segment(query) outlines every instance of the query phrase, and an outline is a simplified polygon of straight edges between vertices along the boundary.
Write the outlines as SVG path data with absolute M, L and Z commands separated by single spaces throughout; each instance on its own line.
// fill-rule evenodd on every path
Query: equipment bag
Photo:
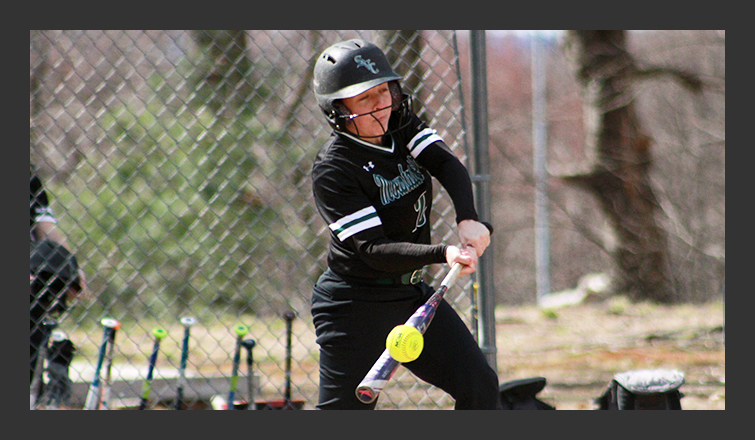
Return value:
M 546 380 L 543 376 L 525 379 L 515 380 L 504 383 L 499 386 L 500 398 L 504 410 L 555 410 L 556 408 L 538 399 L 536 396 L 546 385 Z
M 636 370 L 616 374 L 602 395 L 594 400 L 598 406 L 597 410 L 682 410 L 680 399 L 684 396 L 678 389 L 684 382 L 684 375 L 681 371 L 656 369 L 657 370 Z
M 69 368 L 76 351 L 76 348 L 70 339 L 61 331 L 57 330 L 53 332 L 51 345 L 48 354 L 48 365 L 47 370 L 49 381 L 46 387 L 47 400 L 46 404 L 51 408 L 56 408 L 62 405 L 68 405 L 72 395 L 72 382 L 69 376 Z

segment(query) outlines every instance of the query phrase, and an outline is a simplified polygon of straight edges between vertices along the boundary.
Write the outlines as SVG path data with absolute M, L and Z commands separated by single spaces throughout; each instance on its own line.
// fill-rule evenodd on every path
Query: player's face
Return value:
M 356 96 L 344 99 L 343 102 L 350 111 L 352 115 L 358 115 L 348 121 L 346 126 L 347 130 L 356 135 L 371 143 L 380 144 L 387 129 L 391 111 L 392 100 L 388 83 L 383 83 L 368 90 Z

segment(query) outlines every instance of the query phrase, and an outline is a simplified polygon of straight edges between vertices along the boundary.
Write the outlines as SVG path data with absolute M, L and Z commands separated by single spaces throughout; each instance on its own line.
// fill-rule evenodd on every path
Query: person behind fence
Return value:
M 375 409 L 377 400 L 367 405 L 356 398 L 355 389 L 385 348 L 386 337 L 392 328 L 402 323 L 435 292 L 423 279 L 423 271 L 429 265 L 462 263 L 461 277 L 475 273 L 478 261 L 490 243 L 489 230 L 480 222 L 474 206 L 473 191 L 468 171 L 439 135 L 413 112 L 411 96 L 402 92 L 399 75 L 393 71 L 383 51 L 371 42 L 354 39 L 332 45 L 317 58 L 314 68 L 314 89 L 317 101 L 333 131 L 315 158 L 311 172 L 314 198 L 318 210 L 328 227 L 330 239 L 326 269 L 314 285 L 311 308 L 320 354 L 318 409 Z M 450 305 L 443 301 L 424 336 L 424 348 L 418 359 L 402 364 L 420 379 L 443 390 L 455 399 L 455 409 L 501 409 L 497 373 L 492 369 L 465 323 Z M 432 177 L 440 182 L 453 203 L 459 244 L 431 243 L 431 215 L 433 192 Z
M 70 251 L 64 237 L 57 227 L 57 220 L 52 211 L 47 193 L 40 178 L 31 166 L 30 179 L 30 384 L 33 379 L 38 355 L 45 336 L 46 329 L 43 325 L 45 319 L 54 317 L 66 309 L 72 300 L 77 297 L 84 291 L 86 283 L 83 271 L 79 267 L 76 258 Z M 72 345 L 65 350 L 71 355 L 61 357 L 52 350 L 50 362 L 55 363 L 65 358 L 64 371 L 68 371 L 70 357 L 75 349 Z M 67 346 L 70 341 L 53 341 L 53 347 L 62 344 Z M 64 386 L 51 388 L 66 391 Z M 53 396 L 59 400 L 67 396 Z M 60 375 L 50 375 L 56 378 Z

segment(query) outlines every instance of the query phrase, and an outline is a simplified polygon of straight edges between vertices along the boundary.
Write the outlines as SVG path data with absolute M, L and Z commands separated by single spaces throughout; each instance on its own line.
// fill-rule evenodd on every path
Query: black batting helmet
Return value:
M 402 77 L 394 72 L 387 58 L 382 50 L 372 43 L 359 39 L 352 39 L 337 43 L 327 48 L 317 60 L 314 69 L 314 89 L 318 105 L 325 114 L 331 126 L 340 132 L 344 129 L 343 118 L 348 112 L 344 107 L 337 104 L 339 100 L 352 97 L 362 93 L 373 87 L 391 81 L 391 91 L 395 108 L 402 100 L 402 94 L 398 81 Z

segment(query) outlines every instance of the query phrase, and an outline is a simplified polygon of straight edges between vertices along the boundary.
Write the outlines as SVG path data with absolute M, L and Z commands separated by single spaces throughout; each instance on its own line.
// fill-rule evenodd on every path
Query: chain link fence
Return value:
M 113 407 L 135 408 L 146 379 L 155 326 L 166 329 L 156 363 L 149 408 L 169 408 L 176 398 L 184 330 L 180 318 L 195 317 L 189 341 L 184 406 L 195 410 L 210 407 L 214 396 L 228 397 L 236 344 L 235 326 L 244 324 L 255 343 L 253 350 L 257 398 L 269 400 L 282 397 L 286 384 L 287 328 L 283 313 L 293 311 L 291 355 L 291 392 L 312 410 L 318 395 L 318 353 L 309 308 L 312 285 L 325 268 L 328 233 L 311 200 L 310 164 L 330 132 L 311 91 L 313 59 L 331 44 L 357 36 L 381 45 L 415 99 L 415 109 L 466 163 L 471 155 L 465 121 L 471 120 L 463 97 L 470 97 L 470 56 L 464 31 L 457 31 L 284 30 L 151 31 L 31 30 L 30 35 L 30 162 L 45 184 L 58 225 L 87 276 L 88 292 L 57 320 L 77 349 L 70 371 L 72 382 L 71 408 L 81 408 L 98 363 L 104 317 L 118 320 L 111 385 Z M 661 220 L 670 237 L 671 280 L 680 301 L 703 301 L 723 297 L 725 274 L 725 38 L 720 31 L 669 31 L 637 37 L 632 50 L 640 61 L 698 71 L 711 86 L 698 96 L 684 93 L 667 81 L 639 82 L 636 91 L 642 119 L 655 139 L 653 180 L 663 213 Z M 530 60 L 526 47 L 491 39 L 488 48 L 489 95 L 491 216 L 495 224 L 495 303 L 505 306 L 535 303 L 535 285 Z M 551 291 L 567 291 L 582 282 L 582 276 L 606 271 L 605 221 L 594 199 L 550 176 Z M 552 166 L 584 161 L 584 132 L 578 86 L 557 44 L 547 45 L 548 155 Z M 450 398 L 400 368 L 380 398 L 378 409 L 446 409 L 454 406 Z M 435 240 L 454 242 L 453 209 L 437 184 L 432 219 Z M 472 323 L 471 280 L 459 280 L 446 296 L 462 317 Z M 249 375 L 242 361 L 237 396 L 245 398 Z M 437 286 L 444 268 L 431 266 L 427 280 Z
M 70 407 L 80 407 L 95 374 L 105 318 L 113 318 L 122 323 L 116 334 L 111 387 L 113 407 L 133 407 L 144 387 L 156 325 L 166 330 L 156 362 L 149 409 L 170 405 L 175 398 L 184 330 L 179 319 L 189 315 L 198 321 L 191 329 L 184 402 L 187 408 L 202 408 L 211 396 L 228 396 L 238 323 L 248 326 L 253 349 L 257 399 L 282 398 L 286 376 L 286 326 L 281 315 L 290 310 L 296 314 L 291 327 L 291 393 L 310 409 L 316 404 L 318 389 L 318 352 L 309 310 L 311 288 L 325 267 L 328 234 L 311 201 L 310 165 L 330 131 L 315 102 L 311 88 L 313 59 L 333 42 L 358 36 L 390 49 L 387 54 L 416 98 L 415 110 L 439 132 L 459 156 L 466 159 L 459 59 L 454 31 L 43 31 L 30 32 L 30 160 L 51 196 L 53 213 L 87 276 L 88 292 L 60 320 L 60 327 L 78 348 L 69 372 L 73 383 Z M 452 400 L 401 369 L 382 396 L 378 408 L 449 408 Z M 436 194 L 434 226 L 438 240 L 452 239 L 453 211 L 442 194 Z M 470 317 L 469 281 L 457 285 L 448 296 L 462 316 Z M 237 395 L 244 397 L 248 372 L 242 363 Z M 431 271 L 431 283 L 440 275 Z

